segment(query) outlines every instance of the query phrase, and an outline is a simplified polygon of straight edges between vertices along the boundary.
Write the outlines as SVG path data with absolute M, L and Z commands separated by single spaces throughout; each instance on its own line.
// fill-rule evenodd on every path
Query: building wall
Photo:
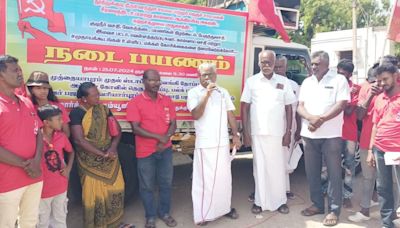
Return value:
M 385 46 L 386 34 L 386 27 L 378 27 L 372 28 L 362 28 L 357 30 L 357 61 L 353 81 L 361 83 L 366 78 L 369 67 L 373 65 L 373 63 L 377 61 L 380 56 L 394 53 L 393 52 L 393 43 L 387 39 Z M 319 51 L 322 50 L 328 52 L 330 59 L 330 67 L 334 68 L 340 60 L 340 53 L 344 51 L 352 51 L 352 30 L 343 30 L 340 31 L 317 33 L 311 42 L 311 52 Z

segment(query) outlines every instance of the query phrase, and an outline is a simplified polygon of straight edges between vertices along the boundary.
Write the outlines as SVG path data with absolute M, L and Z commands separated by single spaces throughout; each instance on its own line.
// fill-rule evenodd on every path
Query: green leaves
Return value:
M 300 17 L 301 25 L 299 30 L 290 33 L 291 37 L 294 42 L 298 42 L 310 46 L 311 40 L 316 33 L 321 32 L 343 30 L 352 28 L 352 0 L 301 0 Z M 389 11 L 389 0 L 383 0 L 379 1 L 373 0 L 357 0 L 357 24 L 358 28 L 370 26 L 379 26 L 386 25 L 390 12 Z

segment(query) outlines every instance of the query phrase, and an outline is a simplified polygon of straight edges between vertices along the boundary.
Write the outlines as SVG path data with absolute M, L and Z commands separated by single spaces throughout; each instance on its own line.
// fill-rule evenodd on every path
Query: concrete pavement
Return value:
M 247 199 L 249 194 L 253 189 L 252 162 L 251 155 L 239 155 L 239 158 L 235 159 L 232 165 L 233 177 L 233 189 L 232 206 L 236 208 L 240 217 L 236 220 L 231 220 L 225 217 L 209 223 L 206 227 L 215 228 L 223 227 L 242 228 L 258 227 L 279 228 L 312 228 L 323 227 L 322 222 L 324 215 L 318 215 L 311 217 L 304 217 L 300 215 L 300 211 L 311 204 L 309 200 L 308 187 L 304 170 L 304 164 L 300 163 L 298 169 L 291 175 L 292 190 L 296 195 L 296 199 L 287 201 L 291 212 L 287 215 L 283 215 L 276 212 L 264 212 L 258 217 L 252 214 L 250 210 L 252 205 Z M 175 167 L 174 174 L 172 208 L 171 213 L 178 223 L 178 227 L 194 227 L 192 213 L 191 188 L 191 165 L 187 157 L 181 157 L 177 159 L 184 165 L 179 165 Z M 355 182 L 355 196 L 353 199 L 353 210 L 342 209 L 339 224 L 334 227 L 341 228 L 349 228 L 368 227 L 372 228 L 381 227 L 378 207 L 371 208 L 371 220 L 365 223 L 355 224 L 348 220 L 347 216 L 359 210 L 360 178 L 361 174 L 359 174 Z M 134 199 L 131 199 L 126 206 L 124 218 L 124 222 L 134 224 L 138 227 L 145 227 L 144 211 L 139 196 Z M 82 213 L 81 204 L 69 204 L 68 225 L 70 227 L 77 228 L 82 227 Z M 167 227 L 161 220 L 157 220 L 157 227 Z

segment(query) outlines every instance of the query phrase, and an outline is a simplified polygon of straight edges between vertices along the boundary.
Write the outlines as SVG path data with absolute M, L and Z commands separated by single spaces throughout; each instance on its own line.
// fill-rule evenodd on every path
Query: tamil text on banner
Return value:
M 4 20 L 7 25 L 4 48 L 8 54 L 18 57 L 26 78 L 33 70 L 40 70 L 48 73 L 55 93 L 67 108 L 75 107 L 78 103 L 75 97 L 79 84 L 86 81 L 94 82 L 101 92 L 101 101 L 110 107 L 119 119 L 124 119 L 127 101 L 143 91 L 142 76 L 145 69 L 155 69 L 160 72 L 162 84 L 160 91 L 171 97 L 176 104 L 178 119 L 187 119 L 191 117 L 186 107 L 187 91 L 200 83 L 197 74 L 197 66 L 204 62 L 214 62 L 218 70 L 218 83 L 229 90 L 236 107 L 239 107 L 240 94 L 243 82 L 247 25 L 247 14 L 238 12 L 160 1 L 140 0 L 136 1 L 124 0 L 67 0 L 6 0 L 5 9 L 3 6 Z

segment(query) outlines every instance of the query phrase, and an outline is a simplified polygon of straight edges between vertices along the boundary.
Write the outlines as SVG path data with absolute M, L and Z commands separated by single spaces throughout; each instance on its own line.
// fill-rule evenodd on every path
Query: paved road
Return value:
M 227 218 L 222 218 L 216 221 L 209 223 L 206 227 L 215 228 L 219 227 L 244 228 L 257 227 L 280 228 L 313 228 L 322 227 L 323 214 L 311 217 L 304 217 L 299 214 L 301 210 L 310 205 L 306 180 L 304 170 L 304 165 L 301 163 L 296 171 L 291 177 L 292 183 L 292 190 L 296 195 L 296 199 L 287 201 L 291 212 L 287 215 L 282 215 L 275 212 L 262 212 L 262 218 L 256 218 L 250 211 L 251 203 L 247 201 L 247 196 L 253 189 L 252 166 L 252 161 L 250 156 L 242 156 L 233 162 L 232 166 L 233 174 L 233 205 L 237 210 L 240 216 L 239 220 L 231 220 Z M 173 192 L 173 201 L 172 214 L 178 222 L 178 227 L 194 227 L 192 215 L 191 186 L 191 164 L 183 164 L 175 167 L 174 173 Z M 137 197 L 127 204 L 123 221 L 135 224 L 138 227 L 144 227 L 144 211 L 140 199 Z M 340 224 L 334 227 L 341 228 L 351 228 L 366 227 L 375 228 L 380 226 L 378 207 L 374 207 L 371 214 L 372 219 L 366 223 L 354 224 L 347 220 L 347 216 L 353 212 L 343 209 L 340 219 Z M 82 227 L 82 210 L 80 204 L 69 204 L 68 226 L 74 228 Z M 353 199 L 354 211 L 358 210 L 360 186 L 360 174 L 356 181 L 355 198 Z M 158 220 L 157 227 L 166 227 L 162 221 Z

